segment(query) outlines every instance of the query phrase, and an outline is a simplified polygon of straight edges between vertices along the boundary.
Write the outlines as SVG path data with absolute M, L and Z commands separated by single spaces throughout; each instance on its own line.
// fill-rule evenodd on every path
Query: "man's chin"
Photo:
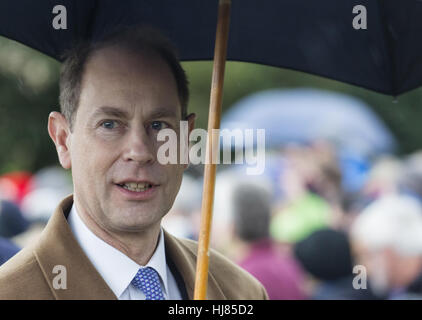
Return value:
M 154 215 L 151 210 L 146 212 L 143 210 L 136 210 L 132 209 L 128 209 L 126 210 L 122 209 L 118 210 L 112 219 L 108 222 L 114 227 L 112 228 L 124 232 L 139 232 L 148 230 L 152 228 L 156 228 L 160 225 L 161 219 L 158 215 Z
M 115 232 L 122 233 L 142 233 L 156 229 L 156 228 L 159 229 L 160 223 L 158 222 L 151 222 L 147 221 L 137 222 L 126 222 L 119 221 L 112 224 L 112 228 Z

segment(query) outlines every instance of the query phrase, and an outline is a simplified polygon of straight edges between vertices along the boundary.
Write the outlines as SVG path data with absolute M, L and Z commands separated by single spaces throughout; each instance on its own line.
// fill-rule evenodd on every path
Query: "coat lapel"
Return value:
M 41 236 L 39 244 L 34 253 L 45 278 L 49 285 L 51 291 L 56 299 L 77 299 L 84 300 L 97 299 L 101 300 L 116 299 L 116 297 L 86 256 L 74 237 L 66 219 L 73 202 L 73 197 L 69 196 L 61 202 L 46 227 Z M 65 282 L 60 282 L 59 290 L 55 289 L 53 284 L 55 277 L 65 278 Z M 55 274 L 53 272 L 55 266 L 64 266 L 57 269 Z M 65 277 L 61 270 L 66 270 Z M 65 284 L 65 289 L 60 288 Z
M 196 245 L 191 246 L 184 242 L 172 236 L 168 232 L 164 231 L 165 241 L 166 248 L 171 256 L 171 258 L 183 279 L 189 299 L 193 300 L 195 281 L 197 252 L 196 251 Z M 207 300 L 223 300 L 227 299 L 223 293 L 212 273 L 209 272 L 208 277 L 208 281 Z

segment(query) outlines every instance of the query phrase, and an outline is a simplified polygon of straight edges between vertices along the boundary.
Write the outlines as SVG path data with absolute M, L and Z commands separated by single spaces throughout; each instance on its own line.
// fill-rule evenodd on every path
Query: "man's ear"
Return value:
M 195 126 L 195 122 L 196 114 L 194 113 L 189 114 L 186 118 L 186 121 L 188 121 L 188 126 L 189 136 L 190 134 L 194 128 Z
M 188 121 L 188 137 L 189 137 L 192 131 L 195 127 L 195 122 L 196 114 L 194 113 L 192 113 L 188 115 L 185 120 Z M 185 170 L 188 168 L 189 164 L 185 164 L 184 166 Z
M 71 169 L 71 161 L 69 148 L 68 139 L 70 135 L 70 128 L 68 123 L 64 116 L 58 112 L 51 112 L 48 119 L 48 132 L 56 147 L 60 163 L 64 169 Z

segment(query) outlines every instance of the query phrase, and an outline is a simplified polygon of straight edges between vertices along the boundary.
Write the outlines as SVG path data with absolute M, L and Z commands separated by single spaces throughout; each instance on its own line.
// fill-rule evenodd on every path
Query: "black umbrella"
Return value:
M 417 87 L 422 83 L 422 43 L 418 40 L 422 30 L 422 3 L 417 0 L 359 0 L 232 0 L 220 0 L 219 13 L 217 17 L 217 0 L 78 0 L 62 0 L 58 2 L 51 0 L 1 0 L 0 5 L 0 34 L 23 43 L 60 60 L 61 54 L 79 38 L 95 40 L 118 26 L 145 24 L 157 27 L 175 43 L 183 60 L 210 60 L 213 56 L 213 43 L 216 38 L 208 131 L 219 128 L 226 52 L 229 60 L 246 61 L 298 70 L 331 78 L 387 94 L 397 95 Z M 195 299 L 205 299 L 208 264 L 209 233 L 214 192 L 215 174 L 215 164 L 206 164 L 205 171 L 201 229 L 200 234 Z M 212 142 L 209 134 L 208 146 L 219 145 Z M 215 150 L 208 147 L 210 158 Z M 217 35 L 215 39 L 215 29 L 217 20 Z
M 228 60 L 246 61 L 298 70 L 323 76 L 395 96 L 417 87 L 422 83 L 422 43 L 419 38 L 422 33 L 422 2 L 417 0 L 318 0 L 232 0 L 230 31 L 227 56 Z M 0 34 L 25 44 L 59 60 L 64 50 L 72 45 L 73 41 L 81 37 L 95 40 L 118 25 L 150 24 L 160 29 L 177 45 L 182 60 L 212 60 L 213 54 L 217 13 L 217 0 L 58 0 L 1 0 L 0 5 Z M 66 9 L 66 23 L 56 20 L 57 26 L 68 28 L 56 30 L 53 26 L 53 19 L 61 14 L 61 7 Z M 367 22 L 359 21 L 366 14 Z M 354 29 L 354 19 L 357 26 L 365 29 Z

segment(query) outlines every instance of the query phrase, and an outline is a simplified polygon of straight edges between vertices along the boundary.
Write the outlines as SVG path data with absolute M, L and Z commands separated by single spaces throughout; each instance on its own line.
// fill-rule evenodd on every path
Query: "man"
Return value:
M 367 273 L 372 289 L 379 297 L 393 299 L 422 299 L 422 208 L 419 201 L 407 195 L 386 195 L 376 200 L 361 212 L 352 225 L 351 232 L 352 247 L 357 257 L 358 261 Z
M 60 163 L 65 169 L 72 169 L 74 194 L 61 202 L 44 231 L 38 243 L 24 249 L 0 269 L 0 299 L 193 299 L 197 244 L 191 241 L 178 239 L 165 232 L 160 226 L 161 220 L 171 207 L 179 189 L 186 164 L 160 164 L 157 159 L 157 151 L 161 144 L 157 138 L 158 131 L 169 127 L 178 133 L 181 119 L 188 121 L 190 131 L 194 126 L 194 115 L 186 112 L 188 92 L 186 77 L 168 42 L 151 29 L 123 29 L 92 45 L 80 45 L 69 53 L 62 68 L 60 88 L 60 98 L 62 113 L 54 112 L 49 115 L 48 131 L 56 147 Z M 267 297 L 265 291 L 258 281 L 217 253 L 211 252 L 207 299 L 262 299 Z
M 238 251 L 244 253 L 237 258 L 239 265 L 256 277 L 264 286 L 271 300 L 293 300 L 306 299 L 302 289 L 303 281 L 303 275 L 298 265 L 291 255 L 286 253 L 282 253 L 276 246 L 270 238 L 269 229 L 271 214 L 271 195 L 268 191 L 265 185 L 246 183 L 242 183 L 235 187 L 233 195 L 234 221 L 235 242 L 239 242 Z
M 315 231 L 307 237 L 294 245 L 294 254 L 306 273 L 305 279 L 307 289 L 310 299 L 315 300 L 370 300 L 380 298 L 373 294 L 370 286 L 368 285 L 365 290 L 356 290 L 353 284 L 356 276 L 353 272 L 354 261 L 352 257 L 348 235 L 343 231 L 330 228 L 323 228 Z

